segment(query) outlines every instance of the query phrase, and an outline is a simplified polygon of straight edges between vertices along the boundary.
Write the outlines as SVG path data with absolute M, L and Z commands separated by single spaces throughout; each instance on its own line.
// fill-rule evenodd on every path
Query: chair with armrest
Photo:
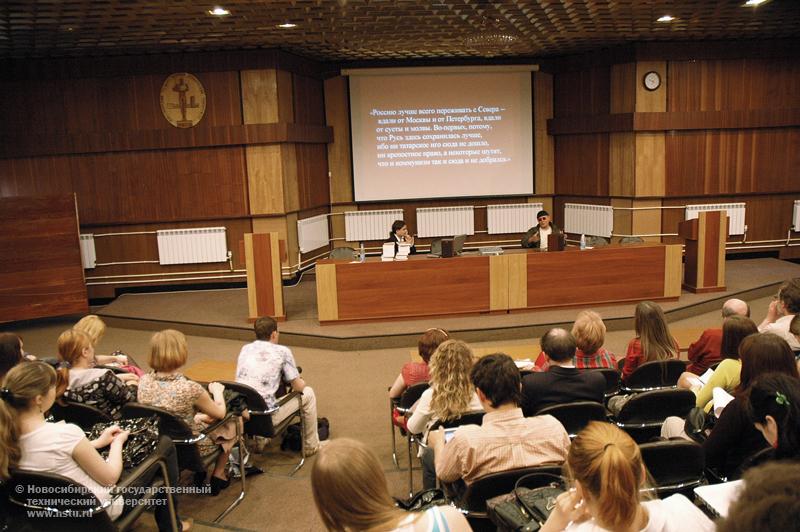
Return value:
M 617 426 L 629 433 L 634 440 L 641 443 L 659 436 L 664 420 L 670 416 L 676 416 L 684 418 L 695 405 L 696 397 L 690 390 L 671 388 L 644 392 L 634 395 L 624 405 L 615 419 Z
M 222 451 L 219 447 L 212 453 L 206 456 L 201 455 L 198 444 L 217 428 L 230 420 L 233 416 L 229 413 L 222 419 L 210 425 L 200 434 L 195 435 L 192 429 L 183 419 L 171 412 L 158 407 L 132 402 L 127 404 L 121 409 L 122 417 L 126 419 L 156 416 L 159 420 L 159 433 L 171 438 L 175 446 L 179 470 L 187 469 L 197 473 L 205 473 L 211 465 L 215 462 Z M 219 522 L 226 516 L 244 499 L 246 490 L 244 460 L 239 460 L 240 486 L 240 492 L 237 498 L 219 515 L 214 520 L 215 524 Z M 237 430 L 236 441 L 241 457 L 246 454 L 245 447 L 239 423 L 236 423 Z
M 692 498 L 694 488 L 705 483 L 704 471 L 705 461 L 703 448 L 698 443 L 682 439 L 669 440 L 644 443 L 639 445 L 643 461 L 651 475 L 654 482 L 654 486 L 646 490 L 662 498 L 678 493 Z
M 329 255 L 329 259 L 334 259 L 353 260 L 356 255 L 356 250 L 351 247 L 339 247 L 332 249 Z
M 63 421 L 77 425 L 86 432 L 89 432 L 94 425 L 98 423 L 105 423 L 114 421 L 109 414 L 91 405 L 75 402 L 63 400 L 63 403 L 55 402 L 49 411 L 55 421 Z
M 419 399 L 423 393 L 430 385 L 426 382 L 420 382 L 408 387 L 401 396 L 397 404 L 390 400 L 391 407 L 399 413 L 406 420 L 412 415 L 412 408 Z M 391 427 L 392 431 L 392 441 L 393 461 L 397 466 L 397 461 L 395 437 L 395 426 L 399 427 L 402 434 L 406 435 L 409 470 L 409 493 L 413 496 L 413 475 L 412 446 L 417 441 L 416 436 L 396 421 L 390 410 Z
M 547 464 L 515 469 L 489 474 L 478 479 L 464 489 L 459 489 L 459 483 L 463 486 L 463 481 L 456 481 L 456 483 L 445 483 L 443 487 L 445 492 L 454 499 L 454 504 L 467 518 L 474 530 L 484 530 L 490 524 L 486 506 L 487 500 L 513 491 L 518 480 L 527 475 L 533 475 L 520 483 L 520 487 L 532 489 L 549 484 L 562 474 L 562 464 Z
M 717 469 L 709 467 L 705 470 L 706 477 L 711 484 L 727 482 L 740 479 L 745 472 L 752 467 L 756 467 L 774 458 L 775 449 L 770 446 L 767 446 L 762 449 L 748 456 L 734 471 L 727 475 Z
M 622 392 L 627 393 L 635 393 L 648 391 L 665 388 L 675 388 L 679 378 L 682 373 L 686 371 L 686 365 L 685 361 L 673 359 L 655 361 L 647 362 L 637 367 L 623 384 L 622 388 Z
M 604 395 L 606 400 L 611 397 L 619 393 L 621 385 L 621 374 L 619 370 L 614 368 L 588 368 L 583 371 L 596 371 L 602 373 L 606 380 L 606 385 Z
M 580 431 L 591 421 L 607 421 L 605 406 L 601 403 L 589 401 L 577 401 L 574 402 L 549 406 L 538 411 L 535 415 L 550 415 L 556 418 L 565 428 L 571 440 L 575 438 Z
M 267 438 L 275 438 L 286 432 L 296 417 L 300 419 L 301 427 L 301 459 L 291 472 L 290 476 L 294 475 L 304 464 L 305 458 L 305 423 L 302 413 L 302 393 L 291 391 L 279 398 L 275 407 L 271 409 L 267 408 L 266 402 L 257 390 L 246 384 L 230 381 L 217 381 L 227 389 L 240 393 L 245 397 L 250 415 L 250 419 L 244 423 L 244 433 L 253 436 L 261 436 Z M 293 403 L 296 405 L 288 416 L 277 424 L 273 422 L 273 416 L 282 406 Z
M 112 505 L 111 500 L 101 503 L 94 494 L 82 485 L 66 477 L 56 474 L 15 469 L 11 471 L 11 477 L 3 488 L 7 495 L 7 530 L 51 530 L 84 532 L 88 528 L 95 532 L 125 531 L 131 529 L 140 516 L 148 507 L 148 501 L 153 500 L 159 488 L 164 488 L 173 530 L 179 529 L 165 460 L 163 455 L 155 452 L 123 477 L 112 491 L 112 495 L 132 486 L 137 480 L 151 472 L 153 468 L 158 468 L 159 474 L 148 484 L 153 489 L 147 490 L 138 504 L 114 521 L 105 510 Z M 46 501 L 36 500 L 43 498 L 50 499 Z

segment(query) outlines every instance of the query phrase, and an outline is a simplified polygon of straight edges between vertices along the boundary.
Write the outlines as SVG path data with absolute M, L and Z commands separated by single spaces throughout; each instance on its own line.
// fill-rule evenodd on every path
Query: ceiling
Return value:
M 324 61 L 380 60 L 426 58 L 548 56 L 584 51 L 634 41 L 779 38 L 800 36 L 800 2 L 796 0 L 772 0 L 756 8 L 742 7 L 743 1 L 671 0 L 500 1 L 478 0 L 280 0 L 271 1 L 225 0 L 3 0 L 0 4 L 0 58 L 87 56 L 266 48 L 277 48 Z M 210 16 L 208 10 L 219 4 L 231 12 L 223 17 Z M 659 17 L 668 14 L 676 18 L 671 23 L 656 22 Z M 298 24 L 294 29 L 280 29 L 276 25 L 287 22 Z

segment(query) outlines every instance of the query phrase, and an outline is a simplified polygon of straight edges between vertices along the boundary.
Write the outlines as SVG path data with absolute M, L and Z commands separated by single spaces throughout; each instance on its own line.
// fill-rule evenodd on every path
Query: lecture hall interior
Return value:
M 673 338 L 675 358 L 690 362 L 690 347 L 708 330 L 721 327 L 720 309 L 730 298 L 746 301 L 756 326 L 768 321 L 787 295 L 786 282 L 800 277 L 800 7 L 795 0 L 648 1 L 480 0 L 4 0 L 0 12 L 0 334 L 20 359 L 0 388 L 0 412 L 17 410 L 20 419 L 75 422 L 87 435 L 96 423 L 131 423 L 122 473 L 104 483 L 106 496 L 85 495 L 80 512 L 97 503 L 104 508 L 76 517 L 54 508 L 33 516 L 38 500 L 10 493 L 82 483 L 26 469 L 29 441 L 15 440 L 20 456 L 10 461 L 7 430 L 0 428 L 0 529 L 86 529 L 147 531 L 191 526 L 192 530 L 325 530 L 331 526 L 316 507 L 311 473 L 328 446 L 343 437 L 359 441 L 378 459 L 391 496 L 403 500 L 424 488 L 426 444 L 407 430 L 401 389 L 393 403 L 388 391 L 409 362 L 423 367 L 421 336 L 440 329 L 470 346 L 475 360 L 505 352 L 527 376 L 545 369 L 542 336 L 553 327 L 571 330 L 581 310 L 602 315 L 605 347 L 616 363 L 603 400 L 623 390 L 652 393 L 619 380 L 629 343 L 640 336 L 639 303 L 653 301 Z M 314 394 L 286 390 L 280 408 L 297 405 L 285 420 L 268 414 L 277 399 L 235 382 L 248 375 L 241 363 L 265 316 L 275 319 L 266 339 L 289 348 L 300 373 L 282 377 L 304 381 Z M 25 410 L 16 372 L 34 363 L 59 383 L 52 409 Z M 176 372 L 197 398 L 184 419 L 157 402 L 162 369 Z M 118 407 L 80 397 L 80 370 L 114 380 L 129 403 Z M 447 489 L 475 530 L 494 530 L 498 518 L 479 497 L 461 498 Z M 712 519 L 720 512 L 692 488 L 720 483 L 701 464 L 699 479 L 682 479 L 672 492 L 684 493 Z M 320 447 L 307 452 L 306 403 L 311 397 L 326 433 Z M 130 511 L 126 486 L 163 487 L 155 497 Z M 205 454 L 195 424 L 210 424 L 221 444 Z M 109 447 L 107 467 L 114 463 L 116 428 L 91 436 Z M 656 388 L 675 392 L 678 376 L 661 372 Z M 224 421 L 211 413 L 224 398 L 214 381 L 225 386 Z M 626 429 L 620 413 L 603 410 L 602 418 Z M 634 435 L 640 447 L 657 431 Z M 153 451 L 134 457 L 133 442 Z M 81 330 L 88 314 L 97 330 Z

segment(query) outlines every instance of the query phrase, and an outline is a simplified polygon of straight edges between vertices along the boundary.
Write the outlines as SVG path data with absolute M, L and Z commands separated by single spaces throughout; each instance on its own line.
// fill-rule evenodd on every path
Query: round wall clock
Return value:
M 645 74 L 643 80 L 643 84 L 646 89 L 652 91 L 658 89 L 661 83 L 661 78 L 657 71 L 650 71 Z

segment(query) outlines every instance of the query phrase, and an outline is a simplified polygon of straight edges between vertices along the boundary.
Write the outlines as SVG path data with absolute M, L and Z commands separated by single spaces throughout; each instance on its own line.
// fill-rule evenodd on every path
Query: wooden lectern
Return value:
M 725 245 L 728 233 L 728 218 L 724 211 L 699 212 L 698 218 L 680 222 L 678 229 L 679 236 L 685 239 L 685 262 L 683 288 L 695 293 L 703 293 L 725 290 Z
M 283 300 L 280 249 L 278 235 L 275 231 L 268 233 L 245 233 L 244 238 L 247 278 L 249 321 L 254 322 L 258 317 L 270 316 L 279 321 L 285 320 L 285 314 Z

